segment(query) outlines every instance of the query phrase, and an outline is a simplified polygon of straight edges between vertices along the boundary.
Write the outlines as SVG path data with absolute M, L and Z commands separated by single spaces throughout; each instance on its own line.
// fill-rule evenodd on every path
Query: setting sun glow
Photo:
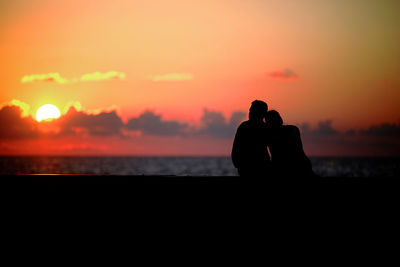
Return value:
M 249 108 L 254 100 L 266 101 L 269 109 L 280 112 L 284 124 L 298 127 L 306 156 L 341 157 L 400 157 L 400 0 L 309 0 L 297 1 L 259 0 L 167 0 L 86 0 L 0 0 L 0 57 L 3 64 L 0 71 L 0 157 L 12 155 L 109 156 L 223 156 L 233 175 L 237 173 L 230 161 L 235 134 L 241 123 L 249 119 Z M 370 171 L 358 168 L 355 174 L 340 164 L 340 168 L 353 177 Z M 330 177 L 337 174 L 329 169 L 324 169 Z M 222 166 L 217 173 L 226 173 Z M 0 175 L 7 173 L 0 167 Z M 118 173 L 126 171 L 117 167 Z
M 58 108 L 55 106 L 51 104 L 47 104 L 42 106 L 37 110 L 36 116 L 36 120 L 40 122 L 40 121 L 45 120 L 49 120 L 59 118 L 61 114 Z

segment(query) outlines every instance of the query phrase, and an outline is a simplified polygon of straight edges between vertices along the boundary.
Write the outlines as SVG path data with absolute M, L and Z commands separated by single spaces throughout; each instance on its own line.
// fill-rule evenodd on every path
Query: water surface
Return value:
M 0 157 L 0 174 L 85 174 L 130 175 L 173 175 L 188 176 L 192 175 L 211 176 L 233 176 L 237 175 L 237 171 L 233 166 L 230 157 L 74 157 L 52 156 L 17 156 L 13 157 Z M 311 157 L 313 169 L 316 173 L 322 176 L 349 177 L 398 177 L 400 174 L 400 158 L 353 157 Z

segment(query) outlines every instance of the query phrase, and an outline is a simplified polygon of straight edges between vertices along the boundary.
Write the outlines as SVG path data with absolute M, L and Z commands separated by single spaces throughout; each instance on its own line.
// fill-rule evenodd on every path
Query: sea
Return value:
M 0 175 L 23 174 L 83 174 L 106 175 L 165 175 L 188 176 L 238 176 L 237 171 L 232 164 L 230 157 L 120 157 L 107 157 L 103 156 L 99 157 L 75 156 L 0 156 Z M 400 157 L 310 157 L 314 172 L 323 177 L 400 177 Z

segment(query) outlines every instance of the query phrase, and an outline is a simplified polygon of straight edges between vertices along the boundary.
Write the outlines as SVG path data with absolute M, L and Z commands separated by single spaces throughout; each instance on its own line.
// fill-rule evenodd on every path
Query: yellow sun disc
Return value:
M 59 118 L 61 114 L 58 108 L 55 106 L 51 104 L 47 104 L 42 106 L 37 110 L 36 115 L 36 120 L 39 121 L 46 120 L 46 121 L 54 119 Z

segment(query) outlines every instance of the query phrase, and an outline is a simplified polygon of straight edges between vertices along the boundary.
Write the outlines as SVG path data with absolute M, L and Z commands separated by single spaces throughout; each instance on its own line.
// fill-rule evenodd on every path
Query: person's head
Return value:
M 279 113 L 275 110 L 270 110 L 272 111 L 268 111 L 265 117 L 267 125 L 271 126 L 272 127 L 281 127 L 279 126 L 283 125 L 283 120 Z
M 268 106 L 264 101 L 256 100 L 252 102 L 249 112 L 249 120 L 256 121 L 262 121 L 265 116 L 266 115 L 268 110 Z

